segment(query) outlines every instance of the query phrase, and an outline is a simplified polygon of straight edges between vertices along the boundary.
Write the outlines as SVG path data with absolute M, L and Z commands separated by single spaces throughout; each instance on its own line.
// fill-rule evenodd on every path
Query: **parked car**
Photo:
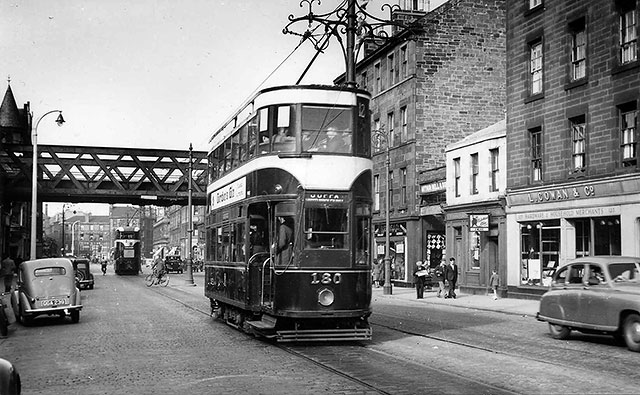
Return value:
M 177 255 L 169 255 L 165 256 L 165 271 L 169 273 L 171 272 L 182 273 L 183 273 L 183 263 L 181 257 Z
M 548 323 L 551 336 L 558 339 L 567 339 L 573 329 L 585 333 L 598 333 L 612 335 L 619 339 L 623 339 L 630 350 L 640 352 L 640 257 L 607 256 L 574 259 L 556 269 L 549 290 L 542 296 L 537 319 Z
M 21 395 L 21 381 L 20 376 L 14 365 L 10 362 L 4 359 L 0 358 L 0 394 L 5 395 Z
M 17 320 L 24 325 L 28 325 L 35 317 L 42 315 L 58 315 L 62 317 L 69 315 L 74 323 L 78 323 L 82 307 L 80 293 L 76 285 L 76 281 L 72 261 L 68 258 L 47 258 L 22 262 L 19 266 L 16 287 L 11 296 L 11 303 L 14 314 Z
M 80 289 L 94 289 L 94 276 L 91 272 L 90 267 L 90 260 L 81 258 L 76 258 L 72 260 L 72 263 L 77 281 L 77 287 Z

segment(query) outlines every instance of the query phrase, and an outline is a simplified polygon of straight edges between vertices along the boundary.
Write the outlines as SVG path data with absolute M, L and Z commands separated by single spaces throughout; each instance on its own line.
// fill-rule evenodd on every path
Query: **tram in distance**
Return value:
M 370 130 L 369 94 L 362 90 L 333 86 L 308 85 L 267 88 L 257 93 L 217 131 L 213 133 L 210 141 L 206 220 L 205 296 L 211 300 L 212 315 L 245 332 L 283 342 L 308 341 L 371 340 L 372 333 L 368 320 L 371 310 L 371 236 L 372 170 Z
M 116 274 L 132 274 L 136 275 L 139 273 L 141 265 L 141 254 L 140 231 L 139 227 L 118 227 L 115 232 L 115 239 L 113 251 L 114 270 Z

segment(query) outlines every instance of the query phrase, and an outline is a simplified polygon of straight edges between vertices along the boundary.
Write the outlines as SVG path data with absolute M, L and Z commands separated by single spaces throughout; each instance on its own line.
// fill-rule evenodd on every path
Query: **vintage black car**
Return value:
M 94 277 L 90 269 L 90 263 L 88 259 L 78 258 L 72 259 L 72 261 L 76 279 L 77 279 L 77 285 L 79 289 L 94 289 Z
M 71 259 L 67 258 L 46 258 L 22 262 L 18 269 L 17 285 L 11 294 L 11 303 L 14 314 L 20 323 L 27 325 L 36 317 L 42 315 L 58 315 L 62 317 L 70 316 L 73 323 L 78 323 L 82 306 L 80 292 L 76 285 L 75 276 Z
M 180 256 L 176 255 L 167 255 L 165 258 L 165 271 L 168 273 L 174 272 L 179 273 L 183 273 L 183 262 Z

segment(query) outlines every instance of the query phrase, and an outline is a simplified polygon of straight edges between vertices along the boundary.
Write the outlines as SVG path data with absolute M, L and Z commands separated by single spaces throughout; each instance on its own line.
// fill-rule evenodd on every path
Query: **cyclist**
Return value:
M 154 263 L 152 267 L 153 271 L 153 274 L 159 279 L 166 273 L 163 260 L 159 257 L 155 257 Z
M 101 263 L 101 270 L 103 274 L 103 276 L 106 275 L 107 269 L 107 260 L 102 260 Z

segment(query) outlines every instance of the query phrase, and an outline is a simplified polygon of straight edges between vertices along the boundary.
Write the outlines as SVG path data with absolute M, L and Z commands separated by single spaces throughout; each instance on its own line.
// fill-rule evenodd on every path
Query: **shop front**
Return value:
M 554 272 L 559 265 L 577 257 L 603 255 L 640 255 L 640 184 L 637 176 L 626 176 L 609 179 L 582 183 L 574 183 L 552 188 L 544 187 L 508 193 L 507 205 L 508 283 L 510 296 L 538 297 L 547 290 Z
M 459 272 L 459 287 L 462 292 L 474 294 L 483 294 L 487 292 L 492 270 L 496 270 L 501 278 L 506 278 L 507 267 L 506 262 L 506 229 L 504 208 L 497 202 L 451 208 L 446 210 L 446 231 L 447 238 L 450 242 L 448 248 L 452 257 L 456 258 Z M 506 287 L 502 287 L 499 292 L 504 295 Z

